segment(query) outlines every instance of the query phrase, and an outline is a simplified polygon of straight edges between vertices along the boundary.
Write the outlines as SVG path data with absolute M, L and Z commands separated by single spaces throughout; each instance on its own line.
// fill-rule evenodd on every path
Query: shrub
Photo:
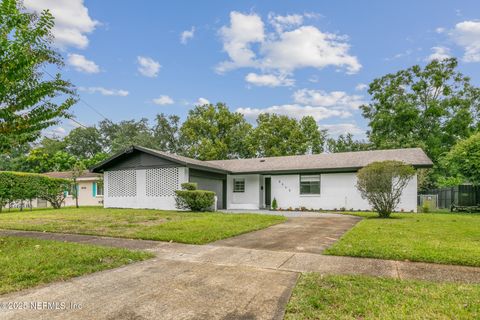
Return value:
M 43 199 L 51 203 L 52 207 L 56 209 L 60 208 L 66 196 L 65 192 L 71 185 L 70 181 L 63 179 L 44 177 L 45 178 L 41 185 L 39 189 L 39 198 Z
M 403 190 L 414 175 L 415 171 L 413 167 L 400 161 L 383 161 L 381 162 L 374 162 L 359 170 L 357 174 L 357 182 L 356 187 L 360 192 L 363 199 L 367 199 L 374 211 L 378 213 L 381 218 L 388 218 L 399 203 Z
M 429 213 L 430 211 L 430 203 L 426 201 L 425 201 L 422 206 L 421 211 L 424 213 Z
M 278 206 L 278 204 L 276 198 L 274 198 L 271 204 L 271 209 L 273 210 L 277 210 Z
M 50 202 L 54 208 L 59 208 L 65 197 L 64 192 L 68 187 L 69 183 L 68 180 L 62 179 L 54 179 L 43 175 L 37 174 L 17 172 L 0 172 L 0 212 L 2 207 L 9 203 L 16 201 L 30 201 L 35 198 L 41 198 Z
M 179 209 L 184 209 L 194 211 L 211 211 L 213 206 L 215 202 L 215 192 L 211 191 L 203 190 L 177 190 L 175 199 L 176 201 L 176 207 Z
M 182 183 L 181 185 L 181 189 L 184 190 L 197 190 L 198 188 L 198 184 L 196 183 L 188 182 L 186 183 Z

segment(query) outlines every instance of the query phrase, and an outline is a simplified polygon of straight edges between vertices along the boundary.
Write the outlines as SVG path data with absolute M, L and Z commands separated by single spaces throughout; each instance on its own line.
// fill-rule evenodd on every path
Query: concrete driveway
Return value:
M 314 217 L 290 217 L 286 223 L 280 224 L 261 230 L 214 242 L 212 245 L 225 246 L 278 251 L 316 253 L 320 253 L 339 239 L 342 235 L 362 219 L 354 216 L 336 215 L 331 214 L 327 215 L 318 214 Z

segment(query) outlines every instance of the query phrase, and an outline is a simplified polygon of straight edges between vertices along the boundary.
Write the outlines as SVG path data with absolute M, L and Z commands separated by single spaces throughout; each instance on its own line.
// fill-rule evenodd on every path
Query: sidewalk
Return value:
M 472 267 L 426 263 L 362 258 L 333 256 L 317 254 L 250 249 L 212 245 L 194 245 L 153 241 L 81 235 L 9 230 L 0 230 L 0 236 L 15 236 L 63 241 L 133 249 L 147 250 L 155 253 L 158 259 L 183 262 L 206 263 L 222 266 L 248 267 L 293 272 L 318 272 L 324 274 L 340 274 L 363 275 L 442 282 L 480 283 L 480 268 Z

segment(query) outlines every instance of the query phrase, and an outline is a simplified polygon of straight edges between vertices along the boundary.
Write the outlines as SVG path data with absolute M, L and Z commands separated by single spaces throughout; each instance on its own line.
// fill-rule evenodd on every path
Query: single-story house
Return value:
M 89 170 L 84 170 L 76 179 L 77 183 L 76 187 L 78 191 L 78 202 L 79 206 L 97 206 L 103 204 L 103 181 L 102 174 L 90 172 Z M 71 180 L 72 178 L 72 171 L 58 171 L 56 172 L 48 172 L 43 174 L 53 178 L 61 178 Z M 63 205 L 66 206 L 75 206 L 76 202 L 71 190 L 65 191 L 66 195 Z M 43 206 L 47 206 L 46 201 L 44 204 L 40 199 L 36 206 L 42 207 Z
M 226 160 L 202 161 L 138 146 L 132 146 L 91 168 L 92 172 L 104 174 L 104 207 L 170 209 L 175 209 L 175 192 L 183 182 L 197 182 L 200 189 L 215 191 L 217 198 L 217 209 L 256 209 L 269 208 L 275 198 L 279 208 L 286 209 L 290 208 L 321 209 L 327 210 L 340 209 L 369 210 L 370 206 L 366 200 L 362 199 L 356 187 L 356 171 L 374 161 L 399 160 L 418 168 L 429 168 L 433 164 L 422 149 L 416 148 L 290 156 Z M 396 209 L 400 211 L 417 211 L 417 178 L 415 174 L 404 191 L 400 203 Z

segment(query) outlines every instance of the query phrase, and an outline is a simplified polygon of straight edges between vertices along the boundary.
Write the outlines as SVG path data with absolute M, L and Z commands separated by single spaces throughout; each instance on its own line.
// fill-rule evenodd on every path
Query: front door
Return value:
M 270 177 L 266 177 L 265 180 L 265 206 L 268 208 L 270 208 L 271 204 L 271 179 Z

